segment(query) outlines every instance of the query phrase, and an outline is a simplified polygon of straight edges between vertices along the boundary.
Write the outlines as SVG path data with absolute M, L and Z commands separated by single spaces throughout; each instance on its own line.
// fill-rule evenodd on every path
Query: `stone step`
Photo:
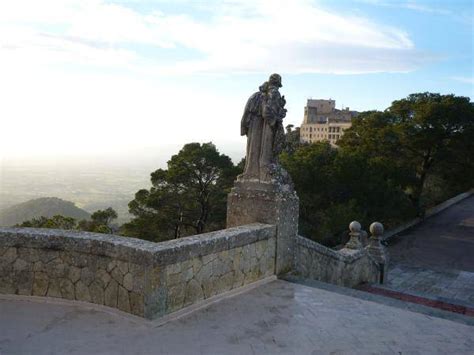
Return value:
M 435 270 L 423 266 L 415 265 L 407 265 L 400 264 L 392 266 L 389 270 L 387 284 L 376 286 L 386 288 L 403 293 L 415 295 L 451 303 L 456 304 L 466 305 L 470 307 L 474 307 L 474 273 L 468 271 L 451 269 Z
M 435 308 L 472 317 L 474 317 L 474 304 L 444 297 L 439 297 L 413 292 L 401 292 L 388 286 L 378 285 L 373 284 L 371 285 L 362 285 L 356 288 L 359 290 L 378 295 L 396 299 L 403 301 Z

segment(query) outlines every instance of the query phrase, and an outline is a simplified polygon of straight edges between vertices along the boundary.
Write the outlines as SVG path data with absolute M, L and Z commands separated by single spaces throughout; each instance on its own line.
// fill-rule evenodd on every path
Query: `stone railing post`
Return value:
M 387 274 L 388 254 L 385 247 L 382 245 L 381 240 L 384 230 L 384 228 L 382 224 L 378 222 L 375 222 L 370 225 L 370 231 L 371 235 L 367 249 L 369 254 L 379 266 L 380 270 L 380 283 L 383 283 L 386 278 Z
M 350 234 L 349 232 L 350 237 L 349 241 L 346 243 L 345 248 L 352 249 L 362 249 L 362 245 L 360 241 L 361 233 L 361 225 L 358 221 L 354 221 L 349 224 Z

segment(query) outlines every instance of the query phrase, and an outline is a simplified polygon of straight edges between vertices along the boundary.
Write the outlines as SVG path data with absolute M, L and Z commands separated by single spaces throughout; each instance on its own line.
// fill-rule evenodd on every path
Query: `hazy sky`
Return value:
M 245 140 L 239 136 L 240 119 L 246 100 L 273 71 L 283 75 L 282 93 L 287 97 L 288 115 L 285 123 L 301 124 L 306 98 L 334 98 L 339 108 L 342 104 L 356 110 L 385 109 L 393 101 L 414 92 L 427 91 L 456 94 L 473 97 L 473 1 L 377 1 L 236 0 L 194 1 L 126 0 L 122 1 L 82 0 L 0 1 L 0 157 L 4 162 L 53 157 L 110 157 L 114 159 L 133 160 L 175 151 L 182 143 L 213 141 L 221 151 L 236 157 L 243 154 Z

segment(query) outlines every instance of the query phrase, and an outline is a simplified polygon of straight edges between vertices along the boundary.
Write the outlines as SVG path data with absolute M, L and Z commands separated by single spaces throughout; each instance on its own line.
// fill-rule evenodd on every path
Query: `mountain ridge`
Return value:
M 43 197 L 34 199 L 8 207 L 0 211 L 0 226 L 13 226 L 22 222 L 43 216 L 49 218 L 55 215 L 61 215 L 74 218 L 78 220 L 90 218 L 90 213 L 76 206 L 73 202 L 54 197 Z

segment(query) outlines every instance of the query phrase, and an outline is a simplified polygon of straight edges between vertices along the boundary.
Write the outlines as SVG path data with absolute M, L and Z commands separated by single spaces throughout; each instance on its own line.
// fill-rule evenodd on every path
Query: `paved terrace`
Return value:
M 16 296 L 0 296 L 0 354 L 273 354 L 277 353 L 294 354 L 426 354 L 444 353 L 457 354 L 472 354 L 474 347 L 474 323 L 470 318 L 407 304 L 354 290 L 313 282 L 314 287 L 278 280 L 263 284 L 235 297 L 229 297 L 177 319 L 172 319 L 163 324 L 142 319 L 100 306 L 68 303 L 64 301 L 21 299 Z M 443 319 L 433 315 L 445 315 L 452 320 Z
M 423 296 L 451 303 L 459 304 L 474 308 L 474 195 L 434 216 L 429 218 L 416 227 L 401 235 L 392 239 L 389 246 L 390 262 L 389 276 L 387 288 L 405 293 Z

